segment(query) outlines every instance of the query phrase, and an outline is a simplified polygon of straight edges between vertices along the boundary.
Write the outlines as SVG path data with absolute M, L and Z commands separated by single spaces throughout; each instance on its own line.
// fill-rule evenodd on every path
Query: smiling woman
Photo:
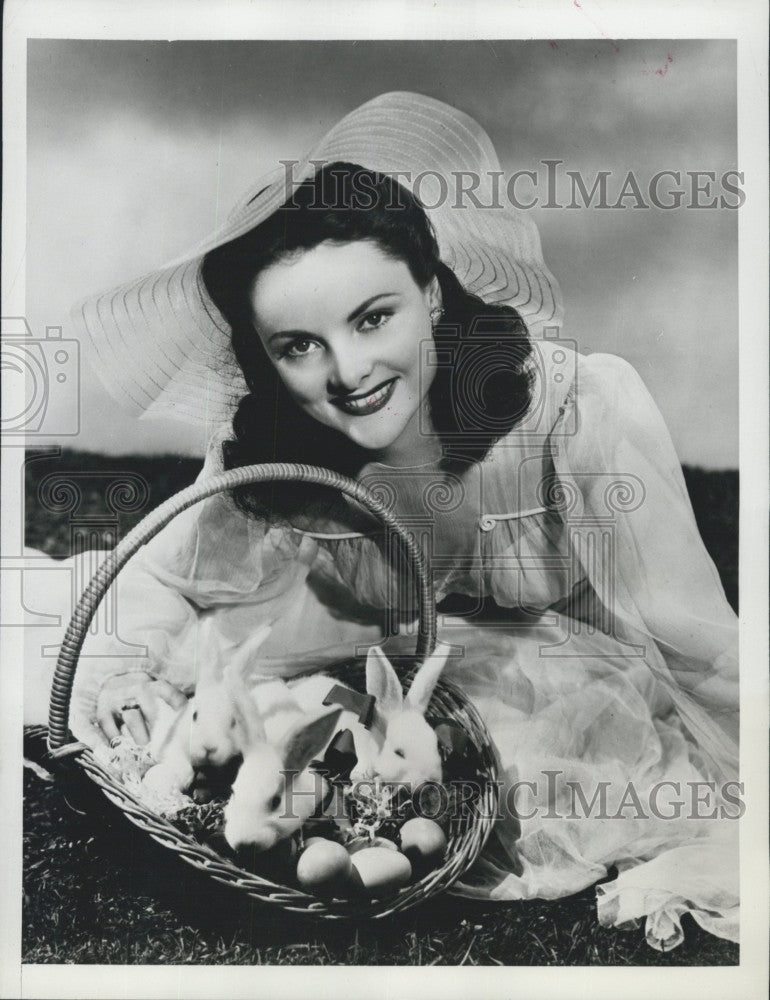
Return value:
M 482 458 L 496 440 L 508 433 L 529 407 L 530 374 L 524 368 L 531 349 L 526 327 L 514 308 L 486 303 L 466 291 L 441 259 L 433 228 L 414 196 L 387 175 L 350 163 L 332 162 L 296 188 L 289 200 L 255 229 L 205 255 L 200 272 L 210 297 L 232 328 L 232 346 L 251 392 L 241 400 L 233 425 L 237 441 L 226 443 L 227 466 L 273 461 L 313 462 L 355 476 L 368 461 L 379 460 L 391 466 L 410 466 L 433 460 L 449 470 L 455 462 Z M 254 513 L 275 517 L 306 509 L 313 492 L 309 487 L 275 484 L 238 490 L 239 501 Z M 489 335 L 496 337 L 495 369 L 480 380 L 461 377 L 489 355 Z M 446 353 L 463 352 L 464 366 L 437 363 L 443 347 Z M 461 424 L 462 414 L 473 413 L 472 435 Z M 269 504 L 259 502 L 269 493 Z

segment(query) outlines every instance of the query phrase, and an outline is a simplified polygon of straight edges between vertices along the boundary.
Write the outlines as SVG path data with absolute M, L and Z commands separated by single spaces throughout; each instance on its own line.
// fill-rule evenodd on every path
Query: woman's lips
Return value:
M 347 413 L 357 416 L 363 416 L 371 414 L 383 408 L 390 399 L 396 386 L 397 378 L 393 378 L 365 395 L 332 398 L 332 404 Z

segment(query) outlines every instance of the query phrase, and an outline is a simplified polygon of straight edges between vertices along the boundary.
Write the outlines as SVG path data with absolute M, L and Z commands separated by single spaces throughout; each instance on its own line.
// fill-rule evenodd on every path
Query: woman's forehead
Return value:
M 334 243 L 327 241 L 311 249 L 297 252 L 269 266 L 256 279 L 251 291 L 252 307 L 261 330 L 272 332 L 285 329 L 314 329 L 307 325 L 310 320 L 316 325 L 324 318 L 331 320 L 345 318 L 363 303 L 375 296 L 391 293 L 402 294 L 418 290 L 406 263 L 389 255 L 373 241 L 357 241 L 346 243 Z

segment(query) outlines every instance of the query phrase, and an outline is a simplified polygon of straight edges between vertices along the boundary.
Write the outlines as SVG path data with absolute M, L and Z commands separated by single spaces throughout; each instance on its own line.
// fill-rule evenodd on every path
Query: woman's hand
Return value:
M 111 741 L 120 735 L 120 726 L 124 725 L 136 745 L 145 745 L 150 740 L 150 733 L 157 717 L 159 700 L 164 701 L 176 710 L 186 705 L 187 699 L 184 693 L 163 679 L 157 679 L 144 672 L 130 672 L 111 677 L 103 686 L 98 696 L 94 723 L 103 733 L 107 740 Z

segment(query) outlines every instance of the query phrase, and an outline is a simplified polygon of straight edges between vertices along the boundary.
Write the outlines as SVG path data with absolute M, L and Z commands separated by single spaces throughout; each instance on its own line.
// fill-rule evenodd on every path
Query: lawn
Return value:
M 568 899 L 490 906 L 444 896 L 395 919 L 354 927 L 334 922 L 313 923 L 249 901 L 194 870 L 138 831 L 89 782 L 73 773 L 53 783 L 41 769 L 24 769 L 24 842 L 23 961 L 31 963 L 104 963 L 376 965 L 733 965 L 739 961 L 739 947 L 706 934 L 687 918 L 685 943 L 664 955 L 647 946 L 642 929 L 610 930 L 597 925 L 593 888 Z M 69 555 L 71 524 L 68 513 L 51 511 L 39 500 L 38 485 L 52 472 L 94 473 L 93 483 L 83 476 L 79 516 L 104 513 L 97 477 L 105 472 L 135 472 L 145 478 L 149 497 L 141 510 L 118 515 L 121 536 L 150 509 L 195 478 L 200 463 L 168 456 L 118 459 L 66 451 L 57 457 L 38 457 L 27 463 L 26 502 L 27 544 L 57 556 Z M 701 532 L 723 579 L 729 600 L 737 608 L 737 474 L 684 470 Z M 27 732 L 26 757 L 41 762 L 44 748 L 40 731 Z

